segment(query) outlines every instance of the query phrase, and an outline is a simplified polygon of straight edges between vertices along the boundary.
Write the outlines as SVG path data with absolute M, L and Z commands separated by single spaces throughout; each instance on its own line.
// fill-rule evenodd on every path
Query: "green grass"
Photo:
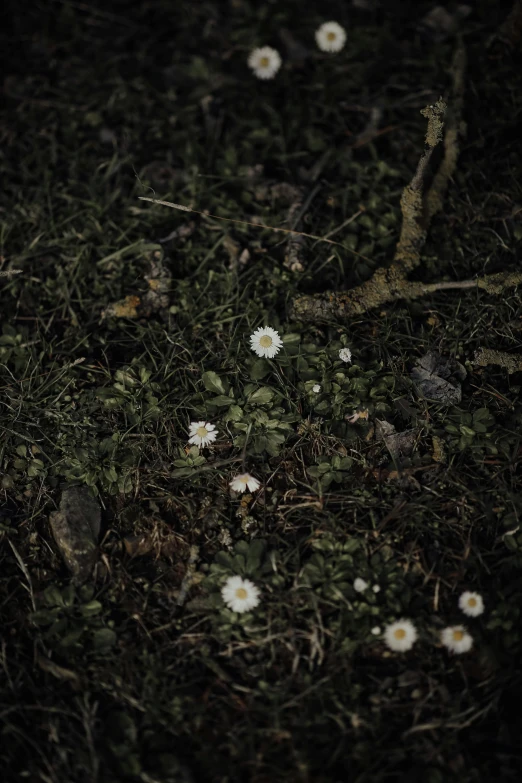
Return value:
M 57 1 L 23 11 L 12 4 L 12 27 L 3 44 L 6 102 L 1 125 L 0 271 L 19 268 L 20 274 L 0 278 L 1 637 L 0 761 L 5 781 L 162 781 L 309 781 L 314 783 L 518 779 L 520 720 L 512 721 L 522 693 L 520 614 L 522 595 L 520 432 L 520 375 L 471 365 L 477 347 L 521 352 L 522 302 L 513 288 L 499 299 L 478 291 L 446 291 L 412 303 L 400 302 L 346 324 L 309 325 L 288 319 L 294 295 L 355 286 L 391 260 L 400 228 L 400 196 L 421 155 L 426 124 L 419 111 L 446 91 L 454 40 L 434 43 L 421 37 L 416 26 L 432 3 L 396 2 L 373 14 L 335 3 L 144 3 L 87 4 Z M 520 52 L 501 60 L 489 59 L 485 45 L 511 4 L 480 2 L 462 28 L 470 59 L 465 109 L 468 133 L 443 212 L 434 221 L 416 278 L 428 281 L 458 280 L 515 267 L 521 251 Z M 103 508 L 100 563 L 90 584 L 72 587 L 47 522 L 66 483 L 88 484 Z M 285 268 L 286 235 L 173 210 L 138 200 L 152 195 L 222 217 L 285 227 L 292 192 L 280 183 L 302 187 L 307 209 L 300 230 L 325 237 L 363 207 L 363 213 L 333 237 L 341 246 L 304 240 L 301 273 Z M 461 403 L 451 408 L 418 397 L 409 370 L 429 349 L 457 359 L 467 368 Z M 253 612 L 238 616 L 224 606 L 219 590 L 227 576 L 240 573 L 258 584 L 263 600 Z M 409 654 L 391 654 L 371 629 L 401 617 L 414 620 L 420 639 Z M 285 64 L 273 82 L 257 82 L 244 64 L 250 49 L 259 43 L 279 47 Z M 313 30 L 330 17 L 347 26 L 347 45 L 339 55 L 323 56 L 314 46 Z M 414 433 L 414 450 L 397 465 L 376 433 L 377 419 Z M 475 640 L 472 653 L 450 657 L 437 641 L 440 628 L 464 619 Z M 261 361 L 249 350 L 249 335 L 265 323 L 280 331 L 285 346 L 273 361 Z M 188 424 L 201 418 L 215 423 L 220 436 L 211 449 L 187 449 Z M 359 148 L 350 146 L 378 102 L 387 132 Z M 253 497 L 231 497 L 228 482 L 244 466 L 264 484 Z M 467 588 L 483 594 L 487 611 L 470 622 L 457 610 L 458 595 Z M 310 50 L 304 62 L 290 60 L 278 34 L 283 27 Z M 177 601 L 191 556 L 194 569 L 186 601 Z M 146 296 L 159 274 L 169 301 Z M 381 587 L 380 593 L 353 591 L 357 576 Z M 353 352 L 351 365 L 337 358 L 343 345 Z M 356 410 L 369 412 L 353 424 L 345 419 Z M 323 160 L 317 181 L 309 174 Z

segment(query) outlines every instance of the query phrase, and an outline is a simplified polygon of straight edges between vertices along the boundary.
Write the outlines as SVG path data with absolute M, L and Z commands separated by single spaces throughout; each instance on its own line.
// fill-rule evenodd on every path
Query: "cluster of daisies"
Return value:
M 248 65 L 257 77 L 264 80 L 272 79 L 280 69 L 282 63 L 282 59 L 278 51 L 268 46 L 253 49 L 248 58 Z M 321 51 L 338 53 L 344 46 L 346 39 L 346 33 L 343 27 L 336 22 L 331 21 L 322 24 L 315 32 L 315 38 L 317 45 Z
M 252 351 L 262 358 L 274 358 L 283 346 L 283 342 L 278 332 L 272 328 L 267 326 L 258 328 L 250 337 L 250 346 Z M 215 425 L 205 421 L 190 422 L 188 443 L 203 448 L 214 442 L 218 435 Z M 248 473 L 237 474 L 228 484 L 233 491 L 240 494 L 247 491 L 254 492 L 260 488 L 260 481 Z M 339 350 L 339 359 L 346 363 L 351 362 L 352 355 L 350 349 L 343 348 Z M 315 384 L 312 391 L 318 394 L 321 390 L 320 384 Z
M 251 611 L 260 603 L 260 590 L 253 582 L 238 575 L 227 578 L 221 592 L 224 603 L 233 611 L 239 613 Z M 417 629 L 411 620 L 403 618 L 386 626 L 383 633 L 378 625 L 371 629 L 373 636 L 381 636 L 389 649 L 396 652 L 406 652 L 413 647 L 418 638 Z M 284 345 L 278 332 L 271 327 L 259 327 L 250 337 L 250 349 L 261 358 L 274 358 Z M 467 652 L 473 647 L 473 638 L 464 625 L 455 625 L 444 628 L 440 635 L 442 645 L 452 652 L 458 654 Z M 216 426 L 208 422 L 200 421 L 190 423 L 188 443 L 204 448 L 217 438 Z M 462 612 L 470 617 L 477 617 L 484 612 L 484 602 L 482 596 L 475 592 L 467 591 L 461 594 L 458 604 Z M 242 473 L 233 477 L 229 484 L 233 491 L 240 494 L 247 491 L 254 492 L 260 488 L 260 481 L 248 473 Z M 372 586 L 361 577 L 357 577 L 353 584 L 355 592 L 362 593 L 371 587 L 375 594 L 381 590 L 378 584 Z M 351 362 L 352 355 L 350 349 L 345 347 L 339 350 L 339 359 L 344 362 Z M 318 383 L 311 388 L 314 393 L 319 393 L 322 389 Z
M 239 613 L 247 612 L 257 607 L 260 602 L 260 590 L 253 582 L 236 575 L 228 578 L 222 588 L 221 594 L 224 602 L 232 611 Z M 411 649 L 418 638 L 418 632 L 411 620 L 401 619 L 386 626 L 383 634 L 378 626 L 371 629 L 371 633 L 375 636 L 382 636 L 387 647 L 394 652 L 405 652 Z M 441 632 L 440 638 L 442 645 L 455 654 L 467 653 L 473 647 L 473 638 L 464 625 L 455 625 L 444 628 Z M 482 596 L 475 592 L 465 591 L 459 598 L 459 607 L 467 616 L 476 617 L 484 612 L 484 604 Z M 357 578 L 354 584 L 356 591 L 361 592 L 369 586 L 364 580 Z M 374 592 L 379 592 L 379 585 L 373 587 Z
M 405 652 L 411 649 L 417 640 L 418 636 L 417 630 L 411 620 L 401 619 L 386 626 L 384 633 L 384 640 L 389 649 L 398 652 Z M 473 647 L 473 638 L 464 625 L 459 624 L 444 628 L 439 635 L 442 645 L 455 654 L 467 653 Z M 459 607 L 464 614 L 470 617 L 476 617 L 482 614 L 484 610 L 484 602 L 482 596 L 475 592 L 465 591 L 460 595 L 458 603 Z

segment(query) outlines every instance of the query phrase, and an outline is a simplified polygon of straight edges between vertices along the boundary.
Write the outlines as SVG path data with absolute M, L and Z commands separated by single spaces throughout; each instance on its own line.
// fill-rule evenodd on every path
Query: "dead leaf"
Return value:
M 463 365 L 455 359 L 444 357 L 436 352 L 428 352 L 426 355 L 417 360 L 416 366 L 412 369 L 410 374 L 419 395 L 427 399 L 450 405 L 458 404 L 462 398 L 461 382 L 466 378 L 466 371 Z
M 195 221 L 189 221 L 189 222 L 178 227 L 171 232 L 165 237 L 158 240 L 159 243 L 164 244 L 172 241 L 175 239 L 179 239 L 184 240 L 191 236 L 194 231 L 196 227 Z
M 444 463 L 446 458 L 445 451 L 444 441 L 437 436 L 433 436 L 432 439 L 433 452 L 432 457 L 433 461 L 437 463 Z
M 59 665 L 47 658 L 41 655 L 38 655 L 36 661 L 38 665 L 42 670 L 47 672 L 58 679 L 67 680 L 77 685 L 79 684 L 80 679 L 77 673 Z
M 153 547 L 153 544 L 151 538 L 144 534 L 142 535 L 129 535 L 124 538 L 123 541 L 127 555 L 131 557 L 141 556 L 145 555 L 151 551 Z
M 416 430 L 410 430 L 400 433 L 396 432 L 395 426 L 386 421 L 376 420 L 376 434 L 379 439 L 383 440 L 393 460 L 399 462 L 402 457 L 410 456 L 413 451 L 416 438 Z
M 240 245 L 233 239 L 228 235 L 226 235 L 223 241 L 223 245 L 229 257 L 229 270 L 233 270 L 237 269 L 238 263 L 238 259 L 240 251 Z
M 157 160 L 146 165 L 141 173 L 142 179 L 149 181 L 153 188 L 165 191 L 171 190 L 173 185 L 180 184 L 186 182 L 188 178 L 187 174 L 183 169 L 177 168 L 173 168 L 168 162 Z
M 71 572 L 75 581 L 82 582 L 89 578 L 97 558 L 97 543 L 100 530 L 101 518 L 101 510 L 98 502 L 87 487 L 70 487 L 63 491 L 60 503 L 59 510 L 52 512 L 49 517 L 51 528 L 57 545 L 68 568 Z
M 164 264 L 163 252 L 159 250 L 155 250 L 150 253 L 149 259 L 150 271 L 145 279 L 150 288 L 143 297 L 140 314 L 147 318 L 154 313 L 159 312 L 166 311 L 170 304 L 170 301 L 168 293 L 171 286 L 172 276 Z
M 453 13 L 440 5 L 433 7 L 422 19 L 419 24 L 420 31 L 435 42 L 441 42 L 454 35 L 458 31 L 461 21 L 467 17 L 472 11 L 471 6 L 462 4 L 456 7 Z
M 123 318 L 128 318 L 133 319 L 138 317 L 138 311 L 137 309 L 140 304 L 140 297 L 133 295 L 128 295 L 123 299 L 118 302 L 107 305 L 109 306 L 101 314 L 102 318 L 110 317 Z

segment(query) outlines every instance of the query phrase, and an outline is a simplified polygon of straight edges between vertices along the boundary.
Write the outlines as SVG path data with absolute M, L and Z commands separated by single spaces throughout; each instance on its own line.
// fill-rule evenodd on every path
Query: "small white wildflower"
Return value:
M 282 63 L 281 57 L 277 51 L 271 47 L 265 46 L 253 50 L 248 57 L 248 65 L 253 71 L 256 77 L 265 80 L 272 79 L 280 68 Z
M 237 474 L 229 484 L 230 488 L 238 493 L 242 493 L 246 491 L 247 487 L 250 492 L 258 490 L 260 486 L 260 482 L 248 473 Z
M 261 357 L 273 358 L 279 351 L 283 343 L 277 331 L 270 327 L 260 327 L 250 336 L 251 350 Z
M 372 635 L 377 636 L 381 634 L 381 628 L 378 626 L 374 626 L 371 630 Z
M 314 393 L 318 393 L 321 391 L 321 387 L 319 384 L 315 384 L 312 388 L 312 390 Z
M 343 27 L 336 22 L 325 22 L 315 32 L 315 38 L 317 45 L 322 51 L 331 52 L 339 52 L 344 46 L 346 39 L 346 33 Z
M 473 645 L 473 639 L 464 626 L 458 626 L 448 627 L 442 630 L 441 635 L 442 644 L 452 652 L 457 654 L 461 654 L 469 651 Z
M 358 592 L 363 592 L 367 589 L 369 585 L 368 584 L 365 580 L 359 577 L 357 577 L 354 582 L 353 585 L 355 591 Z
M 189 438 L 188 442 L 196 445 L 200 447 L 204 447 L 212 442 L 216 439 L 218 434 L 214 425 L 203 421 L 192 422 L 189 427 Z
M 352 356 L 351 350 L 348 348 L 343 348 L 339 350 L 339 359 L 346 363 L 351 362 Z
M 401 619 L 398 621 L 387 625 L 384 632 L 384 639 L 387 646 L 393 651 L 404 652 L 410 650 L 417 639 L 417 632 L 412 622 L 407 619 Z
M 222 597 L 224 602 L 232 611 L 240 613 L 249 611 L 257 606 L 260 601 L 259 595 L 260 595 L 259 589 L 249 580 L 238 576 L 233 576 L 228 578 L 221 591 Z
M 483 613 L 484 609 L 484 602 L 482 597 L 479 593 L 467 591 L 464 591 L 459 598 L 458 606 L 467 616 L 476 617 Z
M 381 589 L 380 585 L 376 584 L 374 585 L 373 585 L 372 589 L 375 594 L 379 593 Z

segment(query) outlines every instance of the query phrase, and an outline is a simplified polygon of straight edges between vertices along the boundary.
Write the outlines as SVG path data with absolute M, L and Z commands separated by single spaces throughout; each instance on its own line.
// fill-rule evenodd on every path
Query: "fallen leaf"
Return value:
M 426 355 L 417 360 L 416 366 L 412 369 L 410 375 L 417 391 L 424 398 L 450 405 L 458 404 L 462 398 L 461 382 L 466 378 L 466 371 L 463 365 L 455 359 L 444 357 L 436 352 L 428 352 Z
M 419 24 L 420 31 L 427 37 L 437 42 L 440 42 L 454 35 L 458 31 L 461 21 L 467 17 L 472 11 L 471 6 L 462 4 L 456 7 L 453 13 L 440 5 L 433 7 L 422 19 Z
M 101 510 L 98 502 L 87 487 L 71 487 L 65 489 L 62 494 L 59 509 L 50 514 L 49 519 L 52 531 L 57 545 L 68 568 L 71 572 L 75 581 L 82 582 L 89 578 L 97 558 L 97 543 L 100 530 L 101 518 Z
M 407 457 L 412 453 L 416 437 L 416 430 L 410 430 L 400 433 L 396 432 L 395 426 L 386 421 L 376 420 L 376 436 L 384 442 L 393 460 L 400 461 L 401 457 Z

